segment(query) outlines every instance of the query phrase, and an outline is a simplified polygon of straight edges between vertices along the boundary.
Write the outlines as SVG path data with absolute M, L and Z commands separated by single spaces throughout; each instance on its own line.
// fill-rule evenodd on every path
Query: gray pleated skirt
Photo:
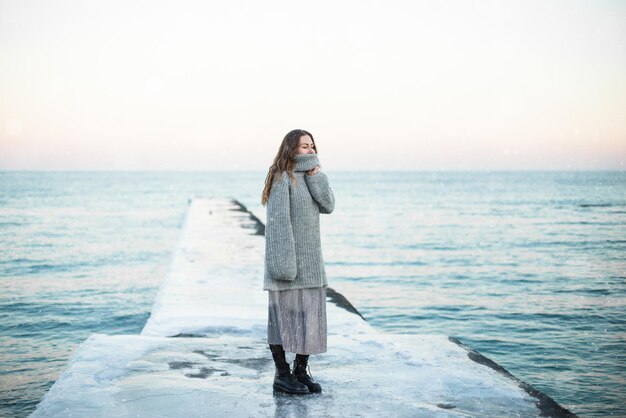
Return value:
M 319 354 L 327 351 L 326 291 L 325 287 L 297 289 L 278 291 L 268 291 L 268 321 L 267 332 L 268 344 L 280 344 L 286 352 L 301 354 Z

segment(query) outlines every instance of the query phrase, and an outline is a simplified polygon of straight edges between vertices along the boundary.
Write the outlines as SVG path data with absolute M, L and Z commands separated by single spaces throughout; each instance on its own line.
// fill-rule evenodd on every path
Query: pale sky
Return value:
M 284 1 L 172 1 L 0 0 L 0 169 L 137 170 L 268 170 L 284 135 L 294 127 L 311 131 L 317 143 L 323 170 L 359 170 L 626 169 L 626 1 L 413 1 L 382 0 Z

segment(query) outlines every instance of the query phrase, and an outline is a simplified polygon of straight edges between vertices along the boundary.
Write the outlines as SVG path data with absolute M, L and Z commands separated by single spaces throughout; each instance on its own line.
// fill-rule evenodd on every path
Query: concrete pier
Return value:
M 267 294 L 262 290 L 264 243 L 264 227 L 257 217 L 236 201 L 229 199 L 194 199 L 190 203 L 183 229 L 166 277 L 160 287 L 149 318 L 140 335 L 115 335 L 93 334 L 76 350 L 66 369 L 37 407 L 31 417 L 202 417 L 217 416 L 344 417 L 348 416 L 441 417 L 504 417 L 575 416 L 538 390 L 514 377 L 503 368 L 459 341 L 444 335 L 408 335 L 384 333 L 371 327 L 345 296 L 332 289 L 332 276 L 328 293 L 328 353 L 310 357 L 312 375 L 324 388 L 323 394 L 299 396 L 274 394 L 272 390 L 274 367 L 266 342 Z

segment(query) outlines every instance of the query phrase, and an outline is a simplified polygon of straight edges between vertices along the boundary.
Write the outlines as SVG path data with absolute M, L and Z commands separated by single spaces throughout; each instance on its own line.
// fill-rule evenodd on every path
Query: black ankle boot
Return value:
M 307 373 L 307 369 L 308 355 L 296 354 L 296 357 L 294 370 L 294 374 L 297 381 L 305 385 L 311 393 L 321 393 L 322 389 L 321 385 L 315 382 L 312 377 Z
M 285 352 L 281 345 L 270 345 L 270 349 L 275 363 L 276 369 L 273 386 L 273 389 L 277 391 L 292 394 L 307 394 L 309 391 L 306 385 L 297 381 L 290 369 L 289 365 L 286 361 L 285 356 Z

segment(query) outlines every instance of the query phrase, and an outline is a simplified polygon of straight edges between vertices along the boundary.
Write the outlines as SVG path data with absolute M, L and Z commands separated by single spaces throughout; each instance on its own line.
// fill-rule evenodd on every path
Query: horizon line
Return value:
M 452 172 L 609 172 L 622 173 L 626 172 L 626 167 L 622 169 L 608 168 L 601 169 L 597 168 L 530 168 L 508 169 L 452 169 L 448 168 L 430 169 L 341 169 L 323 170 L 326 172 L 340 172 L 344 173 L 355 172 Z M 83 173 L 140 172 L 186 173 L 203 172 L 211 172 L 215 173 L 228 172 L 267 172 L 263 169 L 163 169 L 70 169 L 4 169 L 0 168 L 0 172 L 4 173 L 17 172 L 70 172 Z

